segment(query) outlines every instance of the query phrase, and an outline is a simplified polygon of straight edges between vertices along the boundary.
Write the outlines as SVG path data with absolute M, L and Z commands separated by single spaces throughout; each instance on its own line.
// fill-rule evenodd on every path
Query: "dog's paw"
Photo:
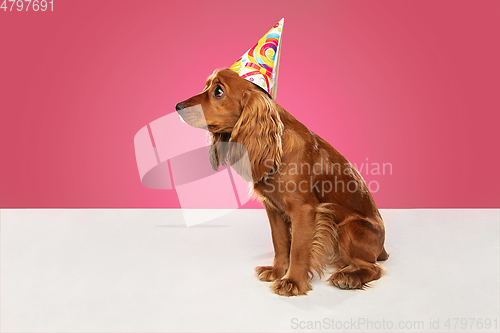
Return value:
M 273 266 L 256 266 L 255 270 L 260 280 L 266 282 L 271 282 L 276 280 L 279 279 L 285 275 L 285 269 L 279 269 Z
M 278 278 L 276 275 L 274 270 L 272 266 L 256 266 L 255 270 L 258 276 L 259 280 L 266 282 L 271 282 L 277 279 Z
M 337 272 L 332 275 L 329 279 L 330 283 L 337 287 L 341 289 L 364 289 L 365 285 L 362 281 L 360 276 L 355 272 Z
M 290 297 L 291 296 L 295 296 L 306 295 L 309 290 L 312 290 L 312 288 L 308 282 L 309 281 L 305 281 L 305 283 L 299 284 L 290 279 L 284 278 L 285 279 L 275 280 L 271 287 L 272 291 L 279 295 Z

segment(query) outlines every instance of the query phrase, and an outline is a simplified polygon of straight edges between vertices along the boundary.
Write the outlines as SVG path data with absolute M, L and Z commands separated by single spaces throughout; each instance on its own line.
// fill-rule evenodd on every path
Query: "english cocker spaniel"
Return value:
M 384 248 L 385 231 L 383 221 L 373 198 L 360 174 L 336 149 L 301 123 L 274 101 L 266 92 L 228 68 L 214 71 L 207 81 L 205 89 L 199 94 L 176 105 L 176 109 L 183 121 L 192 126 L 207 129 L 211 136 L 210 160 L 214 169 L 227 163 L 234 167 L 245 152 L 248 156 L 251 170 L 233 167 L 238 173 L 252 184 L 254 193 L 264 205 L 269 219 L 275 255 L 272 266 L 258 266 L 256 271 L 260 280 L 272 282 L 271 288 L 277 294 L 287 296 L 304 295 L 312 289 L 309 282 L 315 270 L 320 277 L 328 264 L 337 268 L 327 281 L 341 289 L 361 289 L 369 282 L 381 278 L 381 269 L 376 263 L 387 259 L 388 255 Z M 247 149 L 233 149 L 230 143 L 236 143 Z

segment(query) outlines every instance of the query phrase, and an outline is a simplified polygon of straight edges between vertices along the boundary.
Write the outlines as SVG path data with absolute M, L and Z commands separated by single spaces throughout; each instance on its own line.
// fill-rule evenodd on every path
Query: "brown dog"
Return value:
M 275 255 L 273 266 L 262 266 L 255 268 L 261 281 L 274 281 L 272 288 L 275 293 L 286 296 L 303 295 L 312 289 L 309 282 L 314 270 L 321 276 L 326 265 L 333 264 L 338 268 L 328 281 L 342 289 L 362 288 L 369 282 L 380 278 L 381 270 L 376 261 L 388 259 L 384 246 L 385 231 L 383 221 L 367 185 L 354 167 L 336 150 L 324 140 L 312 132 L 279 105 L 272 100 L 266 92 L 229 69 L 216 70 L 207 81 L 205 89 L 199 94 L 175 106 L 183 121 L 192 126 L 208 129 L 212 140 L 210 159 L 215 170 L 228 161 L 233 167 L 243 154 L 241 150 L 228 148 L 220 143 L 238 143 L 245 147 L 250 161 L 251 173 L 234 167 L 241 176 L 252 183 L 254 192 L 264 205 L 270 222 Z M 204 111 L 193 112 L 191 107 L 197 105 Z

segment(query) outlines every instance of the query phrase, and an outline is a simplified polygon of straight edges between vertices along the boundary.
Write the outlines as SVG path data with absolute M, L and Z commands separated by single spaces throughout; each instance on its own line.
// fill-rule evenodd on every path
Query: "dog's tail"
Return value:
M 316 271 L 321 278 L 322 273 L 326 266 L 332 262 L 337 245 L 338 237 L 338 228 L 335 222 L 335 217 L 332 203 L 323 203 L 316 206 L 315 225 L 315 230 L 313 238 L 311 250 L 310 267 L 309 275 L 312 277 L 313 273 L 312 270 Z

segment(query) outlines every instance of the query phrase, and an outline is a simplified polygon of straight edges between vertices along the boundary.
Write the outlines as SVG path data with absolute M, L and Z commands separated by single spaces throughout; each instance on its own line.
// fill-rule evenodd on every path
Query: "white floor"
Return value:
M 0 332 L 227 332 L 232 331 L 255 332 L 333 331 L 356 332 L 468 331 L 499 332 L 499 254 L 500 210 L 383 210 L 387 233 L 386 247 L 391 256 L 383 265 L 386 274 L 366 291 L 344 291 L 330 286 L 316 277 L 312 282 L 313 290 L 305 297 L 286 298 L 272 294 L 268 283 L 259 282 L 254 272 L 254 266 L 271 264 L 273 256 L 269 227 L 264 210 L 236 210 L 213 221 L 188 228 L 184 226 L 180 210 L 0 210 Z

